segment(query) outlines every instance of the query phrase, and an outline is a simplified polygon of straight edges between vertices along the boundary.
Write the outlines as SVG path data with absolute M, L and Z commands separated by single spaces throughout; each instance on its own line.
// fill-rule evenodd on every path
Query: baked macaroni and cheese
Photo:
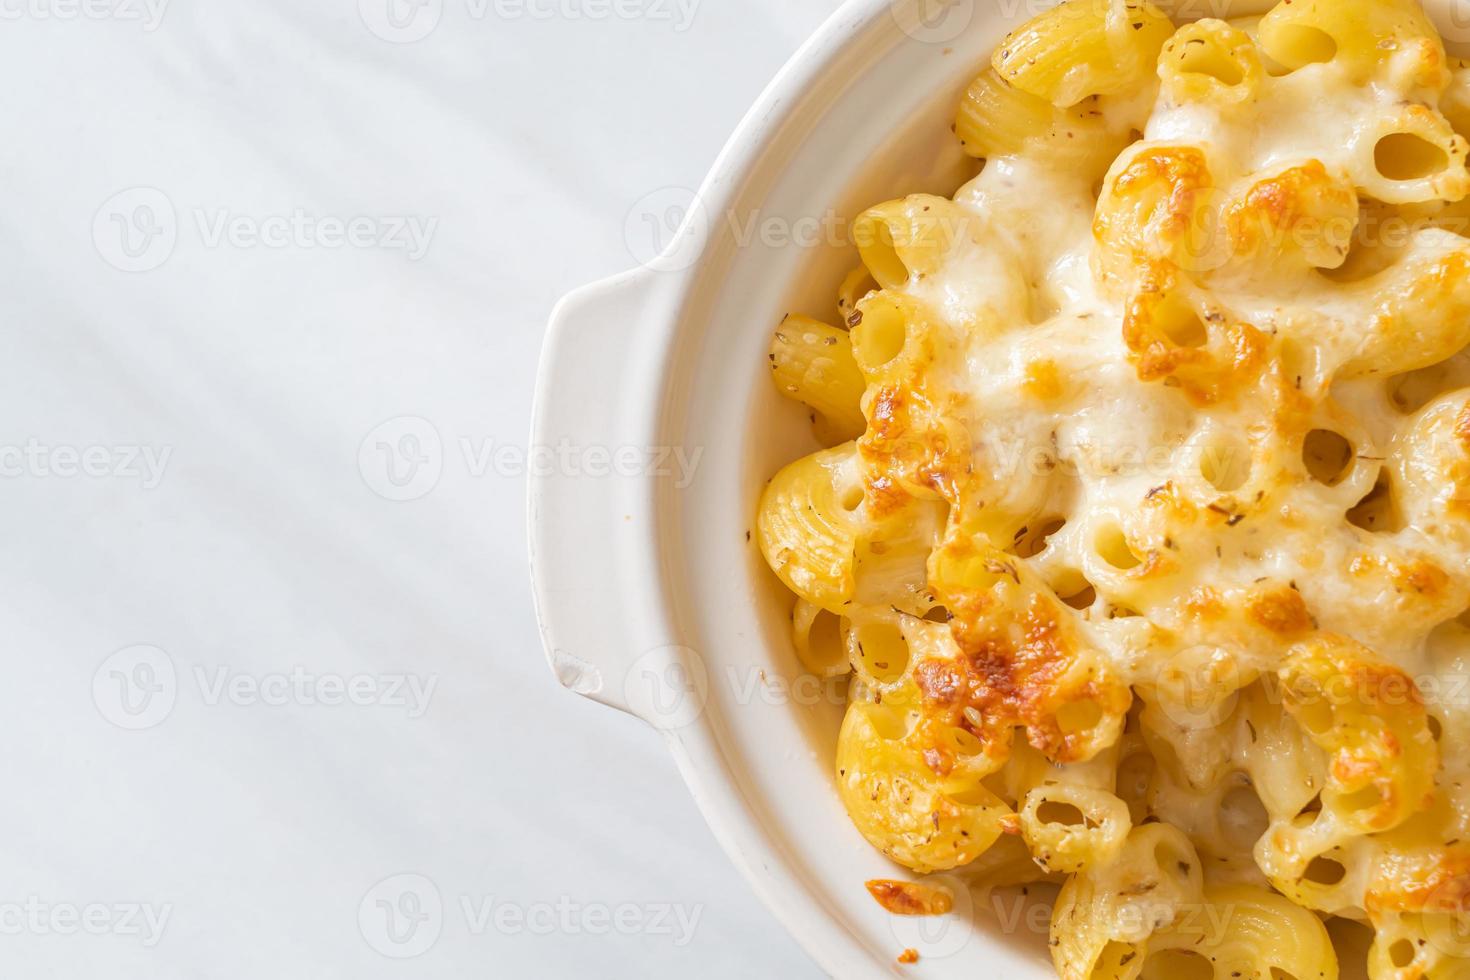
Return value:
M 954 132 L 980 170 L 952 199 L 920 194 L 871 208 L 854 225 L 863 264 L 844 282 L 832 322 L 792 314 L 778 327 L 769 359 L 779 388 L 809 407 L 826 448 L 775 475 L 758 508 L 759 545 L 794 598 L 794 643 L 808 671 L 852 678 L 835 764 L 836 785 L 857 829 L 893 861 L 921 875 L 952 870 L 990 886 L 1045 880 L 1061 885 L 1051 924 L 1051 957 L 1064 980 L 1200 977 L 1317 980 L 1338 976 L 1334 919 L 1372 930 L 1367 969 L 1373 980 L 1470 977 L 1470 289 L 1470 67 L 1453 58 L 1415 0 L 1285 0 L 1263 17 L 1175 24 L 1164 8 L 1136 0 L 1070 0 L 1009 35 L 961 100 Z

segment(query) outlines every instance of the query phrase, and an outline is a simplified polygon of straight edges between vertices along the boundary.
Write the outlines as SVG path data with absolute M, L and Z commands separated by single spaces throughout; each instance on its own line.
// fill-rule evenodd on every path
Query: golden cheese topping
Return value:
M 1135 0 L 1071 0 L 1010 35 L 963 98 L 955 132 L 982 167 L 951 199 L 920 194 L 872 208 L 855 225 L 863 266 L 844 285 L 842 324 L 784 328 L 772 350 L 785 389 L 829 421 L 853 419 L 843 442 L 781 472 L 760 503 L 761 549 L 796 597 L 796 648 L 825 677 L 851 669 L 851 705 L 838 744 L 837 785 L 856 825 L 876 847 L 916 873 L 961 870 L 988 882 L 1065 881 L 1054 919 L 1052 956 L 1063 978 L 1170 976 L 1202 954 L 1220 976 L 1336 976 L 1337 962 L 1321 920 L 1340 916 L 1375 931 L 1368 967 L 1375 980 L 1470 973 L 1470 803 L 1470 181 L 1470 70 L 1453 60 L 1414 0 L 1287 0 L 1263 17 L 1174 25 L 1163 9 Z M 1186 933 L 1189 911 L 1229 907 L 1234 918 L 1205 940 Z

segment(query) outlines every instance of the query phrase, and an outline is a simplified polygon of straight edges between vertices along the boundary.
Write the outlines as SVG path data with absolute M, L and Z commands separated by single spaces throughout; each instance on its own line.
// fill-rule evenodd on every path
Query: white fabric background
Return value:
M 697 185 L 729 132 L 782 62 L 835 6 L 835 0 L 698 0 L 687 24 L 674 0 L 618 0 L 627 17 L 596 18 L 600 0 L 421 0 L 436 29 L 413 44 L 375 36 L 388 2 L 412 13 L 412 0 L 257 1 L 3 0 L 0 4 L 1 119 L 4 354 L 0 361 L 0 506 L 7 669 L 0 695 L 6 799 L 0 809 L 0 976 L 18 978 L 683 976 L 818 975 L 718 850 L 652 730 L 557 688 L 542 657 L 529 600 L 519 451 L 525 451 L 535 364 L 550 307 L 568 289 L 633 264 L 623 225 L 635 202 L 660 188 Z M 376 899 L 423 887 L 400 874 L 423 875 L 444 904 L 433 946 L 404 962 L 380 954 Z M 376 443 L 412 449 L 426 422 L 439 438 L 440 479 L 393 489 Z M 386 698 L 397 674 L 437 684 L 419 718 L 405 704 L 319 704 L 355 682 L 359 701 Z M 422 257 L 380 245 L 398 217 L 433 231 Z M 160 939 L 149 947 L 125 905 L 169 911 Z M 687 944 L 654 919 L 666 904 L 700 916 Z M 460 900 L 493 914 L 477 933 Z M 341 226 L 358 217 L 360 243 L 340 245 Z M 479 475 L 478 454 L 507 447 Z

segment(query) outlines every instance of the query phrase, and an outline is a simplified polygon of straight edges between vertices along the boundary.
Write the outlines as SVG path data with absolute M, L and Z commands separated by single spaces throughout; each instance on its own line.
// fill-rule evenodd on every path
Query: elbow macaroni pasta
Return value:
M 773 337 L 770 358 L 774 381 L 788 395 L 806 404 L 820 416 L 819 420 L 832 434 L 834 442 L 850 440 L 860 436 L 865 427 L 860 405 L 865 383 L 853 355 L 850 335 L 845 331 L 806 317 L 790 316 Z
M 840 285 L 836 325 L 793 314 L 778 327 L 769 357 L 778 390 L 806 407 L 824 449 L 776 473 L 758 505 L 759 548 L 795 598 L 791 635 L 804 668 L 821 679 L 846 678 L 850 698 L 837 746 L 836 785 L 854 824 L 876 849 L 917 874 L 957 870 L 991 886 L 1041 881 L 1061 884 L 1051 926 L 1051 957 L 1063 980 L 1173 980 L 1182 977 L 1336 980 L 1340 964 L 1325 922 L 1339 917 L 1372 930 L 1371 980 L 1470 977 L 1470 171 L 1470 66 L 1450 57 L 1416 0 L 1285 0 L 1263 16 L 1176 24 L 1143 0 L 1068 0 L 1008 36 L 961 98 L 954 131 L 979 170 L 951 199 L 923 193 L 872 206 L 854 224 L 860 263 Z
M 1031 21 L 1021 30 L 1009 35 L 991 58 L 994 69 L 1006 82 L 1057 107 L 1071 107 L 1089 97 L 1120 94 L 1134 90 L 1152 77 L 1160 49 L 1175 30 L 1169 18 L 1152 4 L 1128 0 L 1104 0 L 1096 2 L 1062 4 Z

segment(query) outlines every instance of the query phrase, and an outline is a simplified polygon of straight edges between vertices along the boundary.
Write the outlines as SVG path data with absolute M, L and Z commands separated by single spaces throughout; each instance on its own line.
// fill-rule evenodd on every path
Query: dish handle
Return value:
M 577 694 L 651 721 L 639 687 L 641 674 L 664 671 L 675 655 L 653 605 L 659 571 L 653 518 L 659 482 L 675 480 L 688 465 L 687 454 L 657 446 L 656 400 L 648 395 L 659 384 L 658 335 L 670 322 L 678 277 L 645 267 L 575 290 L 558 304 L 551 317 L 537 380 L 531 447 L 539 463 L 531 468 L 528 495 L 530 557 L 537 614 L 546 655 L 560 684 Z

